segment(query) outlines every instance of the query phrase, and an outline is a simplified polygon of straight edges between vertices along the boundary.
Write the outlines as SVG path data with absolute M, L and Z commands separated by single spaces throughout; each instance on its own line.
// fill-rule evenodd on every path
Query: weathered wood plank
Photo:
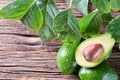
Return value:
M 57 51 L 60 46 L 62 43 L 56 39 L 54 39 L 50 41 L 48 41 L 45 43 L 44 44 L 40 42 L 40 38 L 38 37 L 22 35 L 23 36 L 19 35 L 5 34 L 0 34 L 0 50 L 10 50 L 8 51 L 15 50 L 13 51 L 18 50 L 25 50 L 23 51 L 32 50 L 40 50 L 40 49 L 44 50 L 53 51 Z
M 76 73 L 76 75 L 63 75 L 58 69 L 56 65 L 56 59 L 57 51 L 61 44 L 62 44 L 59 40 L 55 39 L 47 42 L 43 44 L 41 43 L 37 33 L 34 31 L 26 27 L 19 21 L 15 21 L 3 19 L 0 19 L 0 80 L 19 80 L 23 77 L 36 77 L 40 80 L 79 80 Z M 120 78 L 120 51 L 118 48 L 117 43 L 116 46 L 114 49 L 114 51 L 110 59 L 106 61 L 106 63 L 112 66 L 117 72 L 119 76 L 119 80 Z M 60 11 L 66 8 L 69 5 L 66 3 L 64 3 L 64 0 L 55 0 L 56 4 Z M 0 9 L 8 3 L 9 2 L 14 0 L 0 0 Z M 79 11 L 74 8 L 74 12 L 75 14 L 78 18 L 82 16 L 82 15 Z M 105 27 L 107 24 L 108 23 L 104 23 L 104 25 L 101 29 L 101 30 L 99 31 L 104 32 Z M 113 12 L 113 16 L 120 15 L 120 13 Z M 90 6 L 93 11 L 94 7 Z
M 37 77 L 41 78 L 42 77 L 48 79 L 52 78 L 56 80 L 61 80 L 59 79 L 63 80 L 65 79 L 68 80 L 78 80 L 77 76 L 75 75 L 65 75 L 61 74 L 59 70 L 57 68 L 56 63 L 55 59 L 56 61 L 56 52 L 50 52 L 39 50 L 41 51 L 0 51 L 0 78 L 1 80 L 4 79 L 15 79 L 15 80 L 19 78 L 30 76 L 31 77 Z M 120 75 L 120 67 L 119 63 L 120 65 L 119 58 L 120 54 L 118 53 L 113 53 L 113 54 L 109 60 L 106 62 L 110 65 L 113 66 L 115 70 L 116 70 L 119 75 Z M 6 76 L 8 77 L 5 77 Z
M 76 78 L 75 75 L 65 75 L 61 74 L 57 68 L 56 63 L 56 52 L 48 52 L 40 50 L 38 51 L 16 51 L 18 52 L 10 51 L 0 51 L 0 79 L 12 79 L 17 80 L 15 79 L 20 78 L 28 76 L 33 77 L 37 77 L 41 78 L 42 77 L 48 79 L 52 78 L 53 80 L 56 79 L 54 80 L 59 80 L 63 78 L 64 79 L 71 80 L 75 80 L 73 79 L 77 80 L 77 76 Z M 5 77 L 6 76 L 8 77 Z

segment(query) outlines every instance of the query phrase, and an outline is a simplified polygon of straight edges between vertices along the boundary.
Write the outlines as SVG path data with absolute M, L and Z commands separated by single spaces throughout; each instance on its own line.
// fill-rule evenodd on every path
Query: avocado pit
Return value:
M 100 44 L 93 44 L 89 45 L 86 47 L 85 48 L 83 51 L 83 55 L 86 61 L 93 62 L 93 61 L 97 61 L 101 56 L 104 50 L 103 46 Z

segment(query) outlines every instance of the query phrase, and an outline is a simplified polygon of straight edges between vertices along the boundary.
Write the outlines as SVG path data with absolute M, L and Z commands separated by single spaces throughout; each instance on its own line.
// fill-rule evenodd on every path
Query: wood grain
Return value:
M 55 39 L 54 39 L 43 44 L 44 43 L 41 43 L 37 33 L 34 31 L 26 27 L 19 21 L 15 21 L 4 19 L 0 19 L 0 80 L 19 80 L 24 77 L 35 77 L 39 79 L 37 80 L 79 80 L 79 77 L 78 79 L 77 74 L 73 75 L 63 75 L 58 69 L 56 65 L 56 55 L 58 50 L 62 43 L 59 40 Z M 116 46 L 114 48 L 113 53 L 109 60 L 106 61 L 107 64 L 112 66 L 117 72 L 119 76 L 119 80 L 120 78 L 120 52 L 118 48 L 118 47 L 117 43 Z M 64 9 L 69 5 L 62 0 L 55 0 L 56 4 L 60 11 Z M 9 2 L 14 1 L 12 0 L 0 0 L 0 8 L 1 8 L 7 4 Z M 83 16 L 79 11 L 74 8 L 74 12 L 77 17 L 78 18 Z M 104 23 L 103 26 L 100 31 L 104 33 L 104 29 L 107 24 L 108 23 Z M 116 12 L 112 13 L 115 16 L 120 14 L 120 13 L 114 13 Z M 93 9 L 94 9 L 94 7 L 90 7 Z

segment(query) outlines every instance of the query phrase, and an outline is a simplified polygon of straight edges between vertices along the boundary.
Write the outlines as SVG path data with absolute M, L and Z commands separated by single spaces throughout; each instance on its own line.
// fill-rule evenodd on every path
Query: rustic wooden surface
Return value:
M 0 19 L 0 80 L 19 80 L 24 77 L 36 77 L 40 80 L 79 80 L 76 73 L 76 75 L 64 75 L 57 69 L 56 62 L 56 55 L 57 51 L 61 44 L 58 40 L 55 39 L 47 42 L 45 44 L 41 44 L 40 40 L 36 32 L 27 28 L 19 21 L 13 21 L 4 19 Z M 116 46 L 110 59 L 108 61 L 107 59 L 107 64 L 111 65 L 117 72 L 119 76 L 119 80 L 120 78 L 120 51 L 116 48 L 118 47 L 116 43 Z M 63 0 L 55 0 L 60 11 L 61 10 L 68 6 L 67 5 Z M 7 4 L 9 2 L 13 0 L 0 0 L 0 8 L 1 8 Z M 74 10 L 75 14 L 77 17 L 81 17 L 83 15 L 75 9 Z M 114 16 L 119 15 L 119 13 L 113 13 Z M 102 26 L 101 31 L 104 31 L 103 27 Z M 105 23 L 104 25 L 106 25 Z

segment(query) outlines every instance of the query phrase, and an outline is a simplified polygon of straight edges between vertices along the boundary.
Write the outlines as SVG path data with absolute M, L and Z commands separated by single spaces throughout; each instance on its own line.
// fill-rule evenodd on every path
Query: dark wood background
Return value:
M 76 73 L 76 75 L 64 75 L 57 69 L 56 62 L 56 56 L 58 49 L 61 45 L 62 43 L 56 39 L 49 41 L 48 40 L 45 44 L 41 44 L 40 40 L 36 32 L 27 28 L 19 21 L 15 21 L 3 19 L 0 19 L 0 80 L 19 80 L 24 77 L 36 77 L 40 80 L 79 80 Z M 111 65 L 117 72 L 119 76 L 119 80 L 120 78 L 120 52 L 118 48 L 118 47 L 117 43 L 114 49 L 113 53 L 109 60 L 107 60 L 107 64 Z M 64 3 L 64 0 L 55 0 L 56 4 L 60 11 L 67 7 L 68 6 L 67 3 Z M 1 8 L 11 1 L 13 0 L 0 0 L 0 8 Z M 77 17 L 81 17 L 82 15 L 81 13 L 74 8 L 74 12 Z M 104 28 L 107 23 L 105 23 L 102 27 L 100 31 L 103 32 L 104 32 Z M 113 16 L 119 15 L 120 13 L 114 12 L 113 11 Z M 95 7 L 89 6 L 90 10 L 93 10 L 94 8 Z M 26 80 L 24 79 L 22 79 L 22 80 Z

